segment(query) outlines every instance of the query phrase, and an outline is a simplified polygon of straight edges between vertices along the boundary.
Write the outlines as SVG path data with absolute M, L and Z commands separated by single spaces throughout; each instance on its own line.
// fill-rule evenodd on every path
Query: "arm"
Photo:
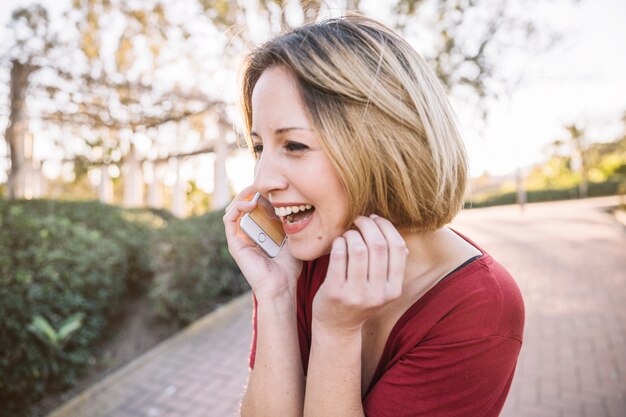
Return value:
M 370 218 L 360 217 L 354 221 L 359 230 L 350 230 L 334 241 L 326 278 L 315 297 L 313 304 L 312 341 L 306 386 L 305 417 L 363 417 L 361 378 L 362 328 L 369 317 L 383 306 L 400 296 L 404 277 L 404 270 L 407 253 L 405 241 L 389 221 L 376 216 Z
M 296 313 L 293 299 L 287 296 L 282 299 L 257 299 L 257 332 L 255 366 L 251 371 L 247 389 L 243 399 L 241 413 L 242 417 L 255 416 L 301 416 L 304 402 L 304 379 L 297 335 Z
M 305 416 L 310 417 L 317 416 L 340 417 L 363 417 L 364 413 L 361 398 L 361 355 L 362 339 L 360 331 L 345 332 L 342 334 L 330 331 L 314 324 L 312 330 L 313 336 L 310 355 L 306 391 Z
M 255 191 L 251 186 L 240 193 L 227 208 L 224 218 L 225 230 L 229 251 L 238 265 L 253 291 L 257 301 L 257 342 L 256 365 L 251 372 L 247 389 L 243 399 L 241 412 L 243 417 L 264 416 L 298 417 L 302 415 L 304 390 L 304 379 L 298 343 L 294 297 L 302 263 L 291 256 L 287 247 L 283 248 L 277 257 L 269 258 L 239 230 L 239 220 L 242 214 L 253 210 L 257 203 L 247 201 Z

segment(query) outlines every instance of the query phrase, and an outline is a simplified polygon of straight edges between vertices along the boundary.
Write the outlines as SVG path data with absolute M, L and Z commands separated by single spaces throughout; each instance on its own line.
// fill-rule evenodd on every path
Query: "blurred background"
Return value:
M 123 2 L 119 1 L 64 0 L 35 2 L 6 0 L 1 10 L 0 57 L 0 130 L 4 135 L 0 151 L 0 189 L 6 198 L 95 199 L 124 206 L 164 208 L 181 217 L 223 207 L 231 195 L 252 181 L 252 161 L 240 144 L 237 75 L 244 52 L 286 28 L 308 20 L 340 15 L 346 9 L 357 9 L 397 29 L 429 61 L 449 93 L 461 120 L 471 161 L 471 174 L 477 181 L 470 200 L 480 204 L 490 194 L 514 191 L 517 184 L 528 190 L 570 190 L 609 181 L 625 174 L 623 145 L 626 80 L 626 56 L 621 40 L 626 39 L 626 5 L 620 0 L 580 1 L 570 0 L 394 1 L 222 1 L 188 0 Z
M 376 18 L 401 33 L 428 61 L 447 90 L 461 123 L 470 159 L 473 185 L 467 208 L 626 193 L 626 3 L 621 0 L 327 0 L 125 0 L 3 0 L 0 13 L 0 314 L 5 320 L 0 329 L 0 403 L 10 404 L 2 409 L 13 416 L 85 382 L 84 376 L 114 367 L 247 288 L 225 247 L 219 209 L 252 180 L 253 162 L 243 143 L 238 105 L 238 72 L 246 51 L 288 28 L 354 10 Z M 137 347 L 124 356 L 120 347 L 131 337 L 122 331 L 131 319 L 138 326 Z

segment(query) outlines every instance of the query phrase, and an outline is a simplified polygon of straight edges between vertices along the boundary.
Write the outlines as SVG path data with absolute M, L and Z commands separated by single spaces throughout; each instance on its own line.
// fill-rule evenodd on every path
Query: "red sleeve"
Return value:
M 252 318 L 253 326 L 252 339 L 249 358 L 249 368 L 252 369 L 254 368 L 256 351 L 257 327 L 257 306 L 258 304 L 255 296 L 253 292 L 253 313 Z
M 520 340 L 499 336 L 488 336 L 477 339 L 443 345 L 432 345 L 415 347 L 405 355 L 388 370 L 377 383 L 364 401 L 365 414 L 369 417 L 415 417 L 419 416 L 438 417 L 468 416 L 477 417 L 497 417 L 509 390 L 521 344 Z

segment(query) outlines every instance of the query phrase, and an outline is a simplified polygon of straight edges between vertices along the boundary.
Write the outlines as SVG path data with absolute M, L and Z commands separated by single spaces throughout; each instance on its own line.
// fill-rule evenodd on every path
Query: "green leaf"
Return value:
M 70 338 L 71 334 L 82 327 L 84 315 L 83 313 L 77 313 L 66 319 L 61 326 L 58 333 L 58 338 L 61 343 L 65 343 Z
M 50 346 L 54 348 L 58 348 L 59 344 L 58 334 L 45 318 L 39 315 L 36 315 L 31 323 L 28 327 L 29 330 L 34 333 Z

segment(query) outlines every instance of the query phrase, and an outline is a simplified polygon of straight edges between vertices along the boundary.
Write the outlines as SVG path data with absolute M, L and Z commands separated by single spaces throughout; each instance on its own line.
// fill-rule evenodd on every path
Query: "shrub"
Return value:
M 217 211 L 204 215 L 170 222 L 167 227 L 159 231 L 154 259 L 155 283 L 151 296 L 157 312 L 162 316 L 173 319 L 182 324 L 189 323 L 212 309 L 220 299 L 242 293 L 249 287 L 228 252 L 222 219 L 223 212 Z
M 81 224 L 88 229 L 98 231 L 103 238 L 111 239 L 117 243 L 124 254 L 126 261 L 119 271 L 126 281 L 129 290 L 139 292 L 148 289 L 153 276 L 148 252 L 151 241 L 153 229 L 164 225 L 167 219 L 167 214 L 162 211 L 138 210 L 130 210 L 93 201 L 32 200 L 11 202 L 12 206 L 21 206 L 27 215 L 40 217 L 51 216 L 64 218 L 73 223 Z
M 96 228 L 90 228 L 86 224 L 73 222 L 69 217 L 76 214 L 64 206 L 65 215 L 52 214 L 47 210 L 35 210 L 26 202 L 0 203 L 0 323 L 0 415 L 17 416 L 26 412 L 28 406 L 45 393 L 65 389 L 74 384 L 78 375 L 90 359 L 89 349 L 101 334 L 109 318 L 116 313 L 126 289 L 127 257 L 122 246 Z
M 0 199 L 0 316 L 4 319 L 0 326 L 0 415 L 18 416 L 27 412 L 28 406 L 46 393 L 63 390 L 73 385 L 79 374 L 92 359 L 91 353 L 106 326 L 116 315 L 129 290 L 145 292 L 149 287 L 153 274 L 148 254 L 155 228 L 162 227 L 171 216 L 166 211 L 152 210 L 129 210 L 94 202 L 73 202 L 48 200 L 18 201 L 6 202 Z

